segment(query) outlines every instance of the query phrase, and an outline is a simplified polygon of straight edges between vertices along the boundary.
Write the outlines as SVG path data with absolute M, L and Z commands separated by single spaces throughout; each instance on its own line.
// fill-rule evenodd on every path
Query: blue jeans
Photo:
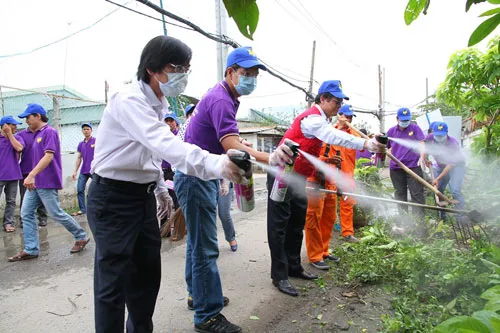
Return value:
M 57 222 L 63 225 L 74 237 L 76 241 L 83 240 L 87 237 L 86 233 L 82 227 L 68 214 L 60 207 L 58 194 L 58 190 L 54 189 L 37 189 L 26 192 L 21 210 L 21 214 L 24 228 L 23 232 L 24 236 L 25 247 L 24 251 L 31 255 L 39 255 L 40 247 L 38 235 L 38 227 L 36 222 L 35 213 L 42 202 L 47 211 L 49 216 Z
M 224 196 L 220 195 L 218 201 L 218 215 L 221 221 L 223 228 L 225 236 L 226 241 L 229 242 L 235 240 L 235 231 L 233 221 L 230 213 L 231 203 L 234 193 L 234 188 L 230 185 L 228 194 Z
M 184 214 L 188 233 L 187 240 L 185 275 L 188 293 L 193 298 L 194 312 L 194 324 L 201 324 L 211 319 L 221 312 L 223 308 L 223 299 L 221 281 L 216 261 L 219 255 L 217 236 L 216 213 L 219 185 L 219 180 L 204 181 L 196 177 L 186 175 L 177 171 L 174 178 L 174 184 L 179 203 Z
M 438 186 L 438 190 L 443 193 L 448 184 L 453 198 L 459 202 L 456 206 L 457 209 L 465 209 L 465 200 L 462 193 L 461 189 L 463 181 L 465 174 L 465 165 L 456 165 L 451 169 L 449 173 L 440 180 Z M 438 166 L 434 168 L 434 173 L 436 177 L 442 172 L 444 168 Z M 446 214 L 442 213 L 440 217 L 444 218 Z
M 2 192 L 6 193 L 5 194 L 6 203 L 5 208 L 3 222 L 3 226 L 10 225 L 14 226 L 14 214 L 16 203 L 17 190 L 17 186 L 18 180 L 13 180 L 9 181 L 0 181 L 0 197 L 2 196 Z
M 90 174 L 80 174 L 78 178 L 77 185 L 77 194 L 79 209 L 82 213 L 86 214 L 85 193 L 86 186 L 88 179 L 92 177 L 91 176 Z

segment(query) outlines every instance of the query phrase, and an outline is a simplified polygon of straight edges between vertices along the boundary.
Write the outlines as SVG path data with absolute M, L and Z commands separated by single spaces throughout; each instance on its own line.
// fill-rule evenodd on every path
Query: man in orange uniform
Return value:
M 307 195 L 308 199 L 305 228 L 306 246 L 308 257 L 311 265 L 318 269 L 327 270 L 331 267 L 326 263 L 324 259 L 329 259 L 337 262 L 339 258 L 332 256 L 329 252 L 329 245 L 332 233 L 333 226 L 337 217 L 336 211 L 337 195 L 329 193 L 328 194 L 310 191 Z M 340 169 L 344 173 L 348 175 L 353 175 L 354 173 L 356 150 L 338 146 L 333 146 L 329 144 L 323 143 L 320 152 L 319 157 L 322 161 Z M 355 239 L 353 235 L 353 206 L 354 202 L 352 198 L 346 198 L 346 201 L 341 197 L 340 201 L 341 212 L 342 234 L 346 240 Z M 354 115 L 351 106 L 347 105 L 341 107 L 338 113 L 338 122 L 335 127 L 350 134 L 354 135 L 346 124 L 347 121 L 351 122 Z M 312 185 L 317 186 L 331 190 L 337 191 L 337 187 L 335 184 L 325 180 L 325 176 L 320 172 L 316 172 L 306 180 Z

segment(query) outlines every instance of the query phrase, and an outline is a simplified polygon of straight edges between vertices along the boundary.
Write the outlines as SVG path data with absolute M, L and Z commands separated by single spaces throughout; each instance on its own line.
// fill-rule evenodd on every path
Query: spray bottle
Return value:
M 282 202 L 284 201 L 288 186 L 285 179 L 286 177 L 285 175 L 293 172 L 294 164 L 285 163 L 285 167 L 280 167 L 280 171 L 276 175 L 270 195 L 270 199 L 276 202 Z M 285 142 L 286 145 L 293 151 L 294 157 L 298 155 L 299 144 L 292 142 Z
M 241 155 L 234 155 L 229 157 L 232 162 L 234 163 L 245 172 L 246 184 L 234 184 L 234 188 L 236 199 L 237 205 L 240 210 L 244 212 L 248 212 L 254 209 L 255 205 L 254 192 L 254 183 L 253 178 L 252 165 L 250 161 L 250 156 L 247 151 L 240 150 Z
M 375 156 L 375 166 L 378 168 L 383 168 L 385 159 L 385 154 L 381 153 L 376 153 Z M 379 143 L 386 145 L 387 145 L 388 141 L 388 137 L 386 136 L 377 136 L 376 139 Z

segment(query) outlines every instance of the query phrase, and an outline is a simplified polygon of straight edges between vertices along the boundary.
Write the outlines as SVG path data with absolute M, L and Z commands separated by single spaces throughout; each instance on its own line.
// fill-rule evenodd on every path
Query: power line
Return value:
M 4 55 L 0 55 L 0 58 L 6 58 L 30 54 L 42 49 L 53 45 L 72 37 L 82 32 L 91 28 L 102 21 L 106 18 L 114 13 L 120 9 L 121 8 L 118 8 L 114 10 L 105 15 L 90 25 L 79 30 L 71 34 L 52 42 L 41 46 L 26 52 L 20 52 L 12 54 Z
M 261 98 L 273 96 L 277 96 L 290 94 L 298 92 L 300 90 L 294 90 L 292 91 L 280 93 L 278 93 L 263 95 L 259 95 L 255 96 L 251 95 L 247 96 L 244 96 L 244 99 L 253 98 Z

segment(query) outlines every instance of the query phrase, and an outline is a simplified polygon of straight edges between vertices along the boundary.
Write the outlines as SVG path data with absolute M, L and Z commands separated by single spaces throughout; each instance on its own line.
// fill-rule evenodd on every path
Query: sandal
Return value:
M 26 260 L 38 258 L 38 254 L 36 255 L 31 255 L 27 253 L 24 250 L 12 257 L 9 257 L 8 260 L 10 262 L 14 262 Z
M 7 224 L 5 225 L 4 226 L 4 231 L 7 233 L 11 233 L 17 230 L 16 229 L 12 224 Z
M 72 213 L 71 216 L 78 216 L 83 215 L 83 212 L 79 211 L 78 212 Z

